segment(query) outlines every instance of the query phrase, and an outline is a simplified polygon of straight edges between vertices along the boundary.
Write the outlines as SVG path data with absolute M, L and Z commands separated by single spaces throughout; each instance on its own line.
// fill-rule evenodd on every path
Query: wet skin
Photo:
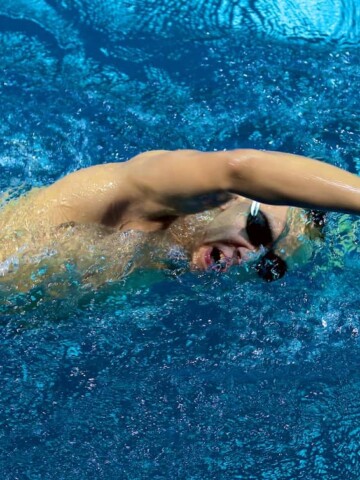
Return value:
M 223 207 L 223 211 L 217 215 L 205 230 L 203 239 L 200 244 L 196 246 L 192 254 L 191 263 L 192 267 L 201 270 L 208 270 L 227 271 L 231 266 L 240 264 L 249 260 L 252 253 L 256 252 L 259 248 L 252 244 L 246 231 L 246 221 L 250 211 L 251 201 L 243 197 L 239 196 Z M 261 210 L 266 216 L 269 222 L 273 238 L 275 243 L 285 229 L 288 211 L 288 207 L 281 206 L 261 205 Z M 274 245 L 266 245 L 263 247 L 270 247 Z
M 223 209 L 212 221 L 198 229 L 199 235 L 195 235 L 189 230 L 189 237 L 194 236 L 190 253 L 192 267 L 204 270 L 220 265 L 220 269 L 226 270 L 232 265 L 244 262 L 256 249 L 246 234 L 245 225 L 251 202 L 248 197 L 262 203 L 261 209 L 268 219 L 276 246 L 286 223 L 287 206 L 360 214 L 360 180 L 357 176 L 328 164 L 297 155 L 248 149 L 239 149 L 230 151 L 202 152 L 193 150 L 161 151 L 145 152 L 126 162 L 93 166 L 68 175 L 49 186 L 33 192 L 15 202 L 9 202 L 0 213 L 0 227 L 2 238 L 2 262 L 12 255 L 18 255 L 24 245 L 35 253 L 52 240 L 59 226 L 70 224 L 109 228 L 115 232 L 138 231 L 146 233 L 151 232 L 166 236 L 177 221 L 184 220 L 184 225 L 190 216 L 217 209 Z M 85 246 L 82 241 L 75 253 L 81 260 L 87 256 Z M 178 244 L 188 247 L 189 239 L 184 236 Z

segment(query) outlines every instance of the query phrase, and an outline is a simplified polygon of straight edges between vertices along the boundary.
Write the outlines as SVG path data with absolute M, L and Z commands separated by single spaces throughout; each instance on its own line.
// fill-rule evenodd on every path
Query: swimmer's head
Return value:
M 195 248 L 192 255 L 192 265 L 194 269 L 207 270 L 226 271 L 233 265 L 255 262 L 255 269 L 260 277 L 268 281 L 281 278 L 286 273 L 286 264 L 273 249 L 286 227 L 288 207 L 279 206 L 261 205 L 261 209 L 255 216 L 250 213 L 251 201 L 241 197 L 236 197 L 224 207 L 222 211 L 212 220 L 205 230 L 202 240 Z
M 310 211 L 305 214 L 303 210 L 281 206 L 262 205 L 256 215 L 250 215 L 251 201 L 238 197 L 227 205 L 210 223 L 205 230 L 201 243 L 194 248 L 192 255 L 192 268 L 203 270 L 227 271 L 232 265 L 251 264 L 261 278 L 268 282 L 280 279 L 284 276 L 289 267 L 308 261 L 311 257 L 313 248 L 311 239 L 320 237 L 325 222 L 324 215 L 320 212 Z

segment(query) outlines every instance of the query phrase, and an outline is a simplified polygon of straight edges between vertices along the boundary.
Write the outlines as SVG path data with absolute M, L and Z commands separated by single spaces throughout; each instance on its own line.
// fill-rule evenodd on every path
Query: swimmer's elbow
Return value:
M 239 149 L 229 152 L 230 154 L 228 161 L 228 168 L 230 189 L 233 193 L 244 194 L 246 193 L 249 187 L 255 180 L 256 169 L 259 168 L 262 162 L 262 156 L 263 152 L 253 149 Z

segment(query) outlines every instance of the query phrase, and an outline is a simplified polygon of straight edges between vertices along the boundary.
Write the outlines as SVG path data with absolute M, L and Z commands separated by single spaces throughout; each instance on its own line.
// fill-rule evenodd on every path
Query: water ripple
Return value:
M 122 282 L 112 282 L 96 290 L 82 286 L 70 263 L 64 274 L 48 279 L 54 289 L 69 288 L 69 295 L 46 298 L 42 265 L 37 269 L 39 284 L 25 295 L 6 284 L 0 289 L 1 348 L 0 352 L 1 416 L 0 429 L 2 478 L 62 479 L 163 478 L 261 478 L 271 480 L 294 478 L 359 479 L 360 383 L 358 365 L 360 343 L 359 294 L 359 223 L 346 216 L 331 215 L 328 222 L 326 242 L 319 246 L 311 264 L 289 272 L 284 281 L 273 285 L 238 282 L 237 271 L 219 278 L 189 275 L 169 278 L 160 273 L 138 272 Z M 180 0 L 123 0 L 8 0 L 0 4 L 1 99 L 0 189 L 18 185 L 21 191 L 52 181 L 65 173 L 95 163 L 123 160 L 143 150 L 154 148 L 187 148 L 214 149 L 248 147 L 286 150 L 307 154 L 359 172 L 360 111 L 358 54 L 359 22 L 355 1 Z M 16 268 L 16 259 L 9 259 L 2 269 Z
M 109 42 L 113 44 L 127 37 L 135 38 L 139 35 L 154 34 L 163 38 L 184 35 L 189 39 L 203 40 L 231 35 L 243 36 L 249 33 L 282 41 L 299 41 L 317 43 L 330 43 L 342 45 L 356 45 L 360 36 L 360 15 L 356 0 L 279 0 L 275 3 L 264 0 L 181 0 L 138 0 L 134 2 L 115 2 L 111 0 L 63 0 L 62 2 L 37 0 L 26 2 L 22 0 L 9 0 L 7 4 L 0 7 L 0 13 L 14 19 L 35 20 L 46 29 L 50 28 L 62 47 L 79 45 L 79 39 L 91 30 L 94 37 L 102 38 L 104 44 Z
M 356 44 L 360 35 L 360 17 L 355 0 L 279 0 L 275 3 L 264 0 L 249 0 L 185 1 L 164 0 L 160 1 L 148 0 L 138 0 L 130 5 L 122 4 L 116 8 L 113 2 L 90 2 L 83 0 L 83 10 L 89 12 L 88 20 L 99 29 L 109 31 L 118 38 L 125 32 L 130 36 L 151 32 L 163 37 L 171 37 L 182 33 L 194 39 L 207 39 L 234 33 L 241 36 L 250 32 L 279 40 L 304 41 L 327 43 Z M 110 17 L 110 23 L 105 24 L 105 19 Z

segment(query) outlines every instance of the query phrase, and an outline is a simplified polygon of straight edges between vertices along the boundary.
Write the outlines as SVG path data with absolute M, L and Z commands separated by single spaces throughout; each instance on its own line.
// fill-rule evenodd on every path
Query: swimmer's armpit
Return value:
M 171 152 L 164 152 L 150 157 L 141 155 L 128 162 L 128 173 L 140 204 L 149 216 L 180 215 L 195 213 L 219 206 L 233 198 L 229 191 L 230 185 L 229 166 L 230 156 L 228 152 L 212 152 L 208 153 L 191 150 L 179 150 Z

